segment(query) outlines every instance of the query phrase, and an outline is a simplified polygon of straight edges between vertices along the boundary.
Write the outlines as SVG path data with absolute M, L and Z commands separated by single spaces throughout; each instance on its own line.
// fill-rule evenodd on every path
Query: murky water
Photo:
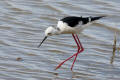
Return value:
M 120 80 L 120 55 L 117 51 L 115 59 L 113 66 L 109 63 L 112 55 L 112 48 L 114 37 L 114 33 L 117 32 L 117 46 L 119 46 L 120 42 L 120 0 L 1 0 L 0 3 L 0 80 Z M 71 72 L 70 68 L 73 60 L 66 62 L 61 68 L 56 71 L 54 69 L 59 63 L 67 58 L 77 51 L 75 42 L 70 34 L 49 37 L 41 47 L 37 48 L 39 42 L 43 39 L 44 35 L 44 31 L 47 27 L 52 26 L 56 26 L 57 21 L 63 17 L 68 16 L 73 16 L 71 15 L 78 16 L 91 16 L 106 15 L 107 17 L 98 21 L 85 30 L 79 35 L 80 39 L 83 44 L 85 51 L 79 55 L 75 64 L 73 72 Z

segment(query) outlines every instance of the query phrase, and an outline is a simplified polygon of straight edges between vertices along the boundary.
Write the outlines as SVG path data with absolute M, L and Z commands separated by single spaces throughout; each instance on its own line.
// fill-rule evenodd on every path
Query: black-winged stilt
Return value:
M 48 36 L 56 35 L 63 34 L 72 34 L 73 37 L 76 43 L 78 48 L 77 53 L 74 54 L 62 62 L 57 66 L 55 70 L 61 67 L 62 63 L 63 64 L 70 59 L 75 56 L 73 63 L 71 67 L 71 71 L 72 70 L 77 57 L 79 53 L 83 52 L 84 50 L 84 49 L 77 35 L 79 33 L 86 27 L 90 25 L 90 24 L 96 20 L 100 19 L 101 18 L 105 17 L 106 16 L 92 17 L 79 17 L 73 16 L 70 16 L 66 17 L 58 21 L 57 27 L 48 27 L 45 31 L 45 37 L 42 41 L 38 46 L 39 47 L 40 47 L 42 43 L 46 40 Z

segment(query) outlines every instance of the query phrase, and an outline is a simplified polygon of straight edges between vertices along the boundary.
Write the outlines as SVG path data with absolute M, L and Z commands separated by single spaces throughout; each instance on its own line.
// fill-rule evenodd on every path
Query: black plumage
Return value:
M 99 19 L 104 17 L 106 16 L 93 17 L 79 17 L 73 16 L 69 16 L 67 17 L 66 17 L 60 20 L 61 21 L 62 21 L 68 24 L 68 26 L 73 27 L 74 27 L 79 24 L 80 20 L 83 26 L 84 25 L 88 23 Z

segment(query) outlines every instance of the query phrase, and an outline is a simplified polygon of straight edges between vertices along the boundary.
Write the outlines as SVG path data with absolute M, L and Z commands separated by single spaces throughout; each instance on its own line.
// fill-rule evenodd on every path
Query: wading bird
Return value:
M 66 17 L 58 21 L 57 27 L 48 27 L 45 31 L 45 36 L 41 43 L 37 46 L 40 47 L 42 43 L 46 40 L 48 36 L 56 35 L 65 34 L 72 34 L 73 37 L 77 45 L 78 50 L 77 51 L 77 52 L 62 62 L 55 68 L 55 70 L 61 67 L 61 65 L 62 65 L 67 61 L 73 57 L 75 56 L 74 60 L 72 64 L 71 69 L 72 70 L 77 57 L 79 53 L 83 52 L 84 50 L 84 49 L 77 35 L 77 34 L 81 32 L 87 27 L 95 21 L 100 19 L 101 18 L 105 17 L 106 16 L 91 17 L 79 17 L 73 16 L 70 16 Z

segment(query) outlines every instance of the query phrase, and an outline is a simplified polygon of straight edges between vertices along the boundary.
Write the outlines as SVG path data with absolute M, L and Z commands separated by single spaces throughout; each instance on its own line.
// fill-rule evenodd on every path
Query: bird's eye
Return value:
M 60 30 L 57 26 L 57 30 L 60 31 Z
M 51 35 L 51 33 L 48 33 L 48 35 Z

